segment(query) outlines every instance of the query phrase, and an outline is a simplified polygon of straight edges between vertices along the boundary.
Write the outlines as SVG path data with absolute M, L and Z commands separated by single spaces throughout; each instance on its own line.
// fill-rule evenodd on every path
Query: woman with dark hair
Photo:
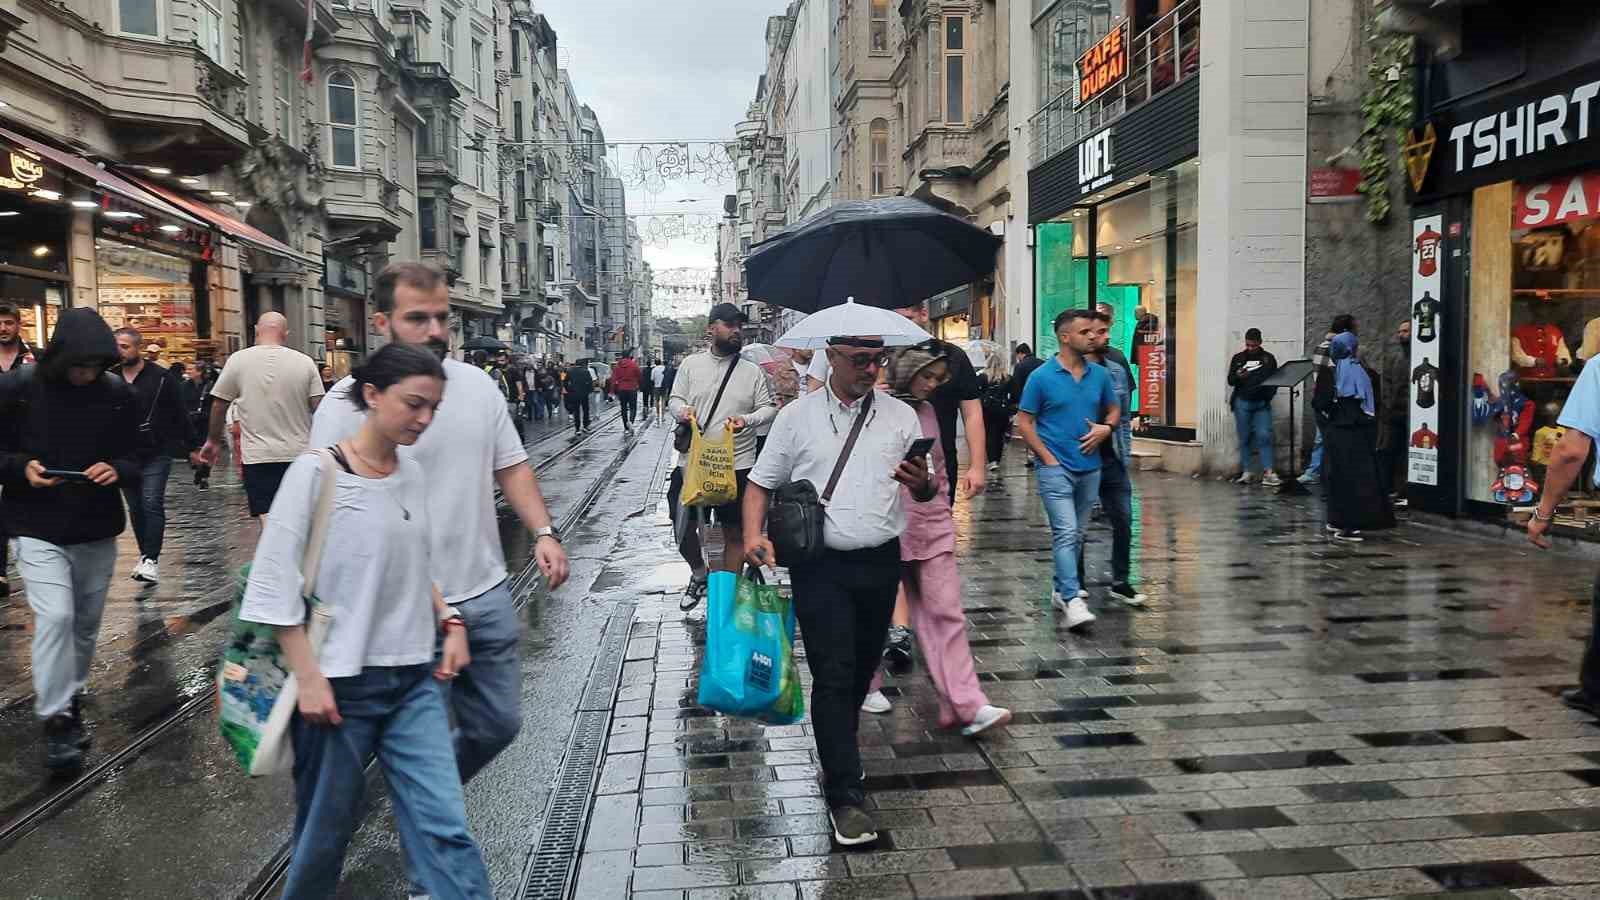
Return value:
M 290 467 L 272 507 L 252 565 L 240 615 L 243 620 L 277 626 L 280 643 L 299 687 L 298 710 L 291 724 L 297 814 L 284 898 L 322 898 L 334 895 L 349 839 L 360 821 L 367 759 L 376 755 L 391 793 L 403 850 L 424 887 L 433 898 L 488 898 L 491 890 L 479 848 L 467 829 L 462 791 L 442 688 L 469 663 L 467 634 L 459 613 L 445 604 L 432 576 L 422 471 L 415 460 L 397 455 L 396 447 L 412 445 L 430 424 L 442 397 L 445 375 L 438 357 L 419 347 L 391 342 L 353 373 L 354 383 L 341 398 L 367 413 L 359 432 L 330 449 L 336 473 L 335 495 L 316 581 L 316 594 L 334 613 L 320 651 L 308 641 L 301 568 L 321 481 L 321 453 L 304 453 Z M 439 667 L 433 667 L 436 630 L 444 634 Z
M 1391 528 L 1394 524 L 1393 510 L 1384 489 L 1376 454 L 1377 423 L 1374 378 L 1356 356 L 1359 344 L 1355 333 L 1347 331 L 1335 335 L 1329 342 L 1330 365 L 1318 373 L 1312 402 L 1324 440 L 1323 478 L 1327 486 L 1327 531 L 1338 541 L 1360 543 L 1362 531 Z

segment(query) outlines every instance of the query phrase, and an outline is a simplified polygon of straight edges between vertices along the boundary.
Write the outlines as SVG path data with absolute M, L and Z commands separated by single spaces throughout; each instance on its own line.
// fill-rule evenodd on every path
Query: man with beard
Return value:
M 569 562 L 523 445 L 511 421 L 505 397 L 487 372 L 448 357 L 450 305 L 445 273 L 431 265 L 403 261 L 386 267 L 375 280 L 373 328 L 391 340 L 425 347 L 441 358 L 446 375 L 445 395 L 432 424 L 412 447 L 399 449 L 416 460 L 427 477 L 428 524 L 435 577 L 447 603 L 466 625 L 472 662 L 450 683 L 449 700 L 457 728 L 457 762 L 463 784 L 480 771 L 515 739 L 521 727 L 520 622 L 513 602 L 495 510 L 494 487 L 498 487 L 525 527 L 535 536 L 534 558 L 552 591 L 566 581 Z M 311 447 L 328 447 L 358 432 L 365 415 L 343 399 L 355 380 L 346 376 L 330 392 L 337 399 L 318 408 L 311 436 Z
M 139 421 L 139 439 L 133 453 L 140 466 L 141 479 L 124 482 L 122 487 L 141 557 L 131 576 L 134 580 L 154 584 L 159 580 L 158 563 L 162 548 L 166 521 L 164 497 L 174 457 L 182 458 L 197 447 L 183 402 L 184 387 L 174 372 L 146 359 L 140 352 L 141 334 L 133 327 L 123 327 L 114 332 L 122 377 L 132 389 L 135 411 Z
M 709 509 L 709 519 L 722 527 L 725 549 L 718 569 L 737 572 L 744 552 L 741 505 L 757 455 L 757 432 L 776 417 L 777 409 L 766 374 L 758 365 L 742 358 L 744 313 L 731 302 L 714 305 L 708 317 L 709 349 L 683 359 L 674 380 L 668 403 L 669 412 L 679 422 L 696 421 L 709 439 L 719 437 L 725 428 L 734 431 L 735 466 L 739 494 L 734 502 Z M 682 608 L 691 609 L 704 594 L 709 564 L 698 539 L 695 524 L 685 525 L 679 551 L 694 571 Z M 685 471 L 681 461 L 672 474 L 668 489 L 669 508 L 676 524 Z
M 5 373 L 20 366 L 33 363 L 35 359 L 30 349 L 20 336 L 21 320 L 16 307 L 0 302 L 0 373 Z M 0 601 L 9 596 L 10 589 L 7 577 L 9 550 L 9 538 L 4 530 L 3 521 L 0 521 Z
M 133 455 L 139 421 L 128 384 L 105 370 L 119 358 L 111 330 L 92 309 L 64 309 L 41 362 L 0 375 L 0 422 L 8 425 L 0 449 L 0 479 L 4 492 L 0 510 L 7 532 L 16 538 L 20 568 L 33 618 L 32 671 L 35 710 L 46 734 L 46 766 L 55 772 L 79 768 L 89 740 L 80 715 L 78 696 L 88 678 L 100 628 L 107 588 L 117 560 L 116 539 L 127 523 L 116 486 L 139 479 L 139 464 Z

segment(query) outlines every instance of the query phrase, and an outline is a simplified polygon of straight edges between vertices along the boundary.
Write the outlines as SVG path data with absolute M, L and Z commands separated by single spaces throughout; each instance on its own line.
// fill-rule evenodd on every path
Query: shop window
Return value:
M 1538 491 L 1511 490 L 1518 473 L 1543 486 L 1553 444 L 1561 433 L 1557 420 L 1581 369 L 1600 356 L 1600 173 L 1586 173 L 1530 183 L 1503 183 L 1476 190 L 1473 200 L 1469 342 L 1470 372 L 1466 496 L 1473 500 L 1517 506 L 1530 506 Z M 1438 319 L 1443 310 L 1436 297 L 1413 297 L 1412 414 L 1426 419 L 1426 409 L 1439 401 L 1438 393 L 1421 389 L 1445 362 L 1441 345 Z M 1570 496 L 1581 502 L 1596 499 L 1587 471 Z M 1587 511 L 1568 504 L 1557 513 L 1581 523 Z M 1428 239 L 1438 248 L 1438 234 L 1418 236 L 1418 248 Z M 1436 266 L 1440 253 L 1427 254 Z M 1421 250 L 1414 257 L 1424 266 Z
M 882 118 L 873 120 L 870 126 L 871 160 L 871 193 L 875 198 L 888 194 L 889 171 L 888 122 Z
M 357 88 L 354 78 L 346 72 L 335 72 L 328 77 L 328 102 L 330 137 L 331 163 L 335 168 L 359 169 L 359 134 Z
M 116 6 L 118 14 L 117 29 L 121 34 L 155 37 L 161 37 L 160 0 L 117 0 Z
M 870 0 L 870 48 L 873 53 L 889 53 L 889 5 L 888 0 Z
M 967 68 L 966 33 L 967 21 L 964 16 L 946 16 L 944 28 L 944 58 L 945 120 L 946 124 L 964 124 L 966 120 L 967 98 Z
M 154 343 L 162 348 L 162 358 L 168 360 L 192 360 L 196 358 L 197 325 L 194 263 L 188 259 L 122 243 L 102 237 L 96 240 L 96 266 L 98 312 L 112 329 L 128 326 L 138 330 L 146 344 Z

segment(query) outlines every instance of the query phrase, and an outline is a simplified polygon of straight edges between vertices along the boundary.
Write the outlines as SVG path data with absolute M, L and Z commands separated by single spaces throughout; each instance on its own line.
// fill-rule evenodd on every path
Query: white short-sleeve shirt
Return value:
M 528 455 L 510 419 L 504 397 L 488 374 L 468 364 L 447 358 L 444 362 L 446 380 L 442 403 L 431 425 L 413 447 L 399 447 L 400 456 L 417 460 L 426 479 L 430 516 L 428 526 L 439 585 L 447 602 L 454 604 L 476 597 L 506 580 L 507 572 L 495 510 L 495 472 L 527 461 Z M 358 431 L 365 415 L 354 407 L 345 394 L 354 381 L 348 377 L 336 384 L 315 415 L 311 438 L 312 448 L 326 448 Z

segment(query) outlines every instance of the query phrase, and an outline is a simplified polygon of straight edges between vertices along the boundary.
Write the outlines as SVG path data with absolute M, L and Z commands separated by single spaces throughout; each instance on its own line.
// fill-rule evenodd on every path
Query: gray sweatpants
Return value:
M 62 546 L 33 538 L 16 538 L 18 565 L 34 620 L 32 664 L 37 716 L 44 719 L 67 710 L 74 694 L 86 684 L 96 645 L 108 587 L 117 559 L 116 539 Z

